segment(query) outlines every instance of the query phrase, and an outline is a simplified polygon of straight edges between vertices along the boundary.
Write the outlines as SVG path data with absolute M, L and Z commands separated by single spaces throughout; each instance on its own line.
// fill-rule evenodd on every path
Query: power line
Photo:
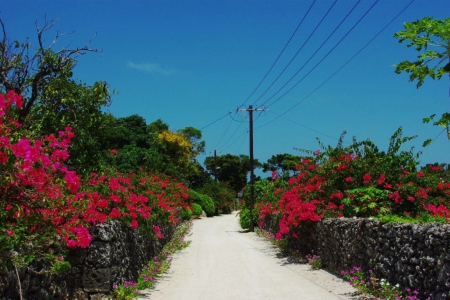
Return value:
M 228 143 L 230 141 L 240 128 L 242 126 L 243 122 L 242 121 L 239 125 L 229 138 L 221 147 L 221 148 L 225 147 Z
M 335 0 L 326 13 L 305 41 L 300 48 L 289 62 L 277 77 L 271 84 L 263 93 L 254 103 L 255 105 L 268 91 L 278 80 L 284 72 L 290 65 L 296 57 L 304 47 L 309 40 L 314 34 L 318 28 L 320 26 L 331 10 L 337 2 L 337 0 Z M 268 101 L 264 102 L 265 103 Z
M 291 36 L 279 54 L 270 68 L 256 87 L 253 91 L 244 102 L 242 105 L 244 105 L 253 95 L 272 70 L 275 65 L 278 61 L 281 56 L 282 55 L 294 36 L 300 27 L 312 8 L 316 1 L 317 0 L 314 0 L 300 22 Z M 258 97 L 258 99 L 255 103 L 260 99 Z
M 289 89 L 287 91 L 274 101 L 271 104 L 267 105 L 268 108 L 280 100 L 287 94 L 291 91 L 308 76 L 313 71 L 317 68 L 317 66 L 321 64 L 328 56 L 353 30 L 362 20 L 372 9 L 379 1 L 380 0 L 376 0 L 374 3 L 363 15 L 347 32 L 331 49 L 311 70 L 298 81 Z
M 221 138 L 220 138 L 218 142 L 214 148 L 215 149 L 217 149 L 218 146 L 228 131 L 233 121 L 233 119 L 231 119 L 230 122 Z
M 238 147 L 235 153 L 237 156 L 237 154 L 239 150 L 242 146 L 242 145 L 245 140 L 246 135 L 242 135 L 243 138 L 242 138 L 241 142 Z M 246 133 L 248 133 L 248 131 L 243 132 Z
M 335 28 L 324 41 L 318 48 L 301 67 L 288 81 L 269 98 L 261 105 L 265 104 L 275 96 L 294 79 L 299 73 L 315 56 L 323 47 L 339 28 L 350 15 L 359 4 L 360 4 L 361 0 L 359 0 L 352 8 L 347 14 Z M 326 57 L 336 46 L 325 56 Z M 376 3 L 369 9 L 369 12 L 372 7 L 376 4 Z
M 231 111 L 229 112 L 223 116 L 216 120 L 201 128 L 199 129 L 202 130 L 210 126 L 224 118 L 232 113 Z
M 319 131 L 311 128 L 307 126 L 301 124 L 297 122 L 282 115 L 276 113 L 272 111 L 268 111 L 280 117 L 284 118 L 284 119 L 302 127 L 309 130 L 326 137 L 339 141 L 339 139 Z
M 258 129 L 267 125 L 273 122 L 286 114 L 296 107 L 305 100 L 313 94 L 319 89 L 327 82 L 339 72 L 351 61 L 380 35 L 384 30 L 402 14 L 415 0 L 413 0 L 408 4 L 386 25 L 373 37 L 358 51 L 348 60 L 336 71 L 317 87 L 309 94 L 286 111 L 282 114 L 276 118 L 264 124 L 257 128 Z
M 448 128 L 444 128 L 432 141 L 433 142 Z

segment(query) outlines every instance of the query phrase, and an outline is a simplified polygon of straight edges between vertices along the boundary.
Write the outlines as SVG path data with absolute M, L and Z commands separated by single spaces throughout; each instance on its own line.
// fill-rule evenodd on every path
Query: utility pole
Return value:
M 253 146 L 253 112 L 256 111 L 263 111 L 266 109 L 262 108 L 254 108 L 250 104 L 248 109 L 241 109 L 237 111 L 248 111 L 249 113 L 249 122 L 250 156 L 250 228 L 250 232 L 254 232 L 253 216 L 254 200 L 254 167 Z
M 217 152 L 218 151 L 214 150 L 214 175 L 216 183 L 218 181 L 217 176 Z

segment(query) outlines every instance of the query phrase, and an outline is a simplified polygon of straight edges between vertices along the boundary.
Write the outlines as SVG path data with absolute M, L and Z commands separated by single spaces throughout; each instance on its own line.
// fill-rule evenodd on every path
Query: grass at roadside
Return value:
M 185 221 L 177 227 L 172 238 L 163 248 L 161 252 L 150 261 L 146 267 L 142 270 L 137 282 L 130 281 L 126 281 L 119 286 L 114 286 L 114 292 L 113 299 L 122 300 L 127 300 L 137 298 L 141 290 L 152 288 L 157 281 L 157 279 L 169 269 L 172 261 L 172 255 L 176 252 L 180 251 L 190 245 L 190 241 L 184 239 L 189 233 L 192 228 L 192 221 Z

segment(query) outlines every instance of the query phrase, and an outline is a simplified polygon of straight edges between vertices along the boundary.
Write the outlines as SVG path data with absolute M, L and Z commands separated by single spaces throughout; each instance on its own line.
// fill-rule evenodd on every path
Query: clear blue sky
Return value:
M 397 31 L 403 29 L 403 23 L 429 16 L 439 19 L 449 18 L 450 6 L 448 0 L 416 0 L 375 39 L 331 79 L 321 85 L 376 35 L 408 4 L 411 0 L 380 0 L 336 48 L 323 58 L 376 1 L 364 0 L 359 4 L 314 57 L 309 59 L 357 2 L 353 0 L 339 0 L 290 65 L 265 95 L 261 96 L 305 42 L 334 1 L 320 0 L 316 2 L 279 60 L 257 91 L 247 99 L 269 69 L 291 36 L 313 1 L 281 1 L 277 0 L 177 1 L 46 1 L 2 0 L 0 15 L 10 38 L 21 40 L 28 36 L 35 43 L 35 21 L 42 25 L 46 19 L 60 19 L 53 30 L 75 33 L 61 38 L 54 48 L 84 45 L 97 32 L 90 46 L 103 49 L 102 55 L 88 54 L 80 58 L 73 76 L 89 84 L 102 79 L 121 93 L 113 96 L 113 103 L 107 110 L 118 118 L 136 114 L 145 118 L 148 124 L 160 118 L 174 131 L 189 126 L 202 129 L 208 157 L 215 149 L 220 154 L 248 154 L 248 114 L 243 112 L 236 113 L 236 108 L 245 108 L 252 104 L 269 108 L 263 114 L 255 113 L 254 154 L 261 162 L 278 153 L 302 154 L 293 148 L 319 149 L 315 136 L 325 144 L 335 145 L 341 133 L 347 131 L 345 141 L 349 143 L 354 135 L 358 140 L 371 139 L 383 150 L 387 149 L 390 136 L 401 125 L 406 135 L 418 135 L 417 139 L 405 145 L 406 151 L 413 145 L 417 151 L 423 150 L 422 163 L 449 162 L 450 144 L 444 131 L 428 148 L 421 148 L 423 140 L 437 137 L 442 129 L 422 122 L 422 118 L 435 113 L 440 114 L 450 109 L 449 77 L 436 81 L 429 80 L 419 89 L 409 82 L 407 74 L 395 75 L 393 65 L 405 59 L 414 59 L 418 53 L 391 37 Z M 310 60 L 290 83 L 279 93 L 272 97 L 305 63 Z M 300 83 L 282 98 L 281 96 L 297 82 Z M 51 43 L 52 35 L 47 34 L 47 42 Z M 198 159 L 203 163 L 205 156 Z M 323 59 L 313 71 L 314 66 Z

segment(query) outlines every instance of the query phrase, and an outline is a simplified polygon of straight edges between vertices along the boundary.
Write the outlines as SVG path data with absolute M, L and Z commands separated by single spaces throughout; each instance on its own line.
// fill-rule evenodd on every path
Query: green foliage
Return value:
M 308 262 L 308 263 L 311 267 L 311 269 L 316 270 L 322 269 L 323 267 L 323 262 L 320 256 L 319 255 L 309 254 L 305 256 L 307 257 L 306 258 Z
M 394 38 L 399 39 L 399 43 L 408 41 L 407 48 L 413 47 L 419 54 L 416 61 L 411 62 L 407 60 L 403 61 L 396 65 L 395 73 L 399 74 L 403 72 L 410 74 L 409 79 L 412 82 L 417 80 L 416 88 L 419 88 L 423 84 L 426 77 L 434 79 L 439 79 L 445 74 L 450 74 L 450 18 L 440 20 L 436 20 L 430 17 L 426 17 L 414 22 L 404 23 L 405 30 L 401 30 L 394 34 Z M 450 133 L 449 129 L 450 121 L 450 113 L 443 113 L 439 120 L 434 122 L 434 126 L 441 126 L 447 129 L 448 137 L 450 140 Z M 435 114 L 431 116 L 423 119 L 423 123 L 427 123 L 434 119 Z M 430 145 L 431 140 L 425 140 L 424 146 Z M 432 46 L 434 50 L 429 50 Z
M 200 215 L 202 214 L 202 209 L 201 205 L 197 204 L 198 203 L 194 203 L 192 204 L 193 210 L 192 214 L 195 215 L 199 216 Z
M 250 209 L 246 207 L 245 207 L 240 211 L 239 215 L 240 217 L 239 221 L 240 225 L 243 229 L 249 229 L 250 227 L 251 222 L 250 215 Z M 258 209 L 254 208 L 256 209 L 253 209 L 253 216 L 252 214 L 253 222 L 256 224 L 258 217 Z
M 405 29 L 394 34 L 394 38 L 399 39 L 399 43 L 409 40 L 408 48 L 412 47 L 417 51 L 423 51 L 418 56 L 418 60 L 414 62 L 404 61 L 396 65 L 396 73 L 406 72 L 410 74 L 410 81 L 417 80 L 417 88 L 421 86 L 427 76 L 433 79 L 440 79 L 446 73 L 450 73 L 450 63 L 447 62 L 450 54 L 450 18 L 442 20 L 436 20 L 430 17 L 425 17 L 423 19 L 408 23 L 404 23 Z M 429 46 L 437 47 L 440 51 L 428 50 Z M 435 65 L 430 66 L 430 62 L 435 62 Z
M 386 279 L 380 278 L 375 277 L 375 274 L 370 269 L 368 274 L 366 274 L 362 271 L 361 267 L 355 266 L 350 270 L 342 270 L 341 273 L 345 280 L 349 281 L 352 286 L 360 291 L 364 297 L 364 298 L 368 296 L 371 298 L 380 299 L 397 300 L 410 299 L 408 300 L 420 299 L 416 296 L 420 293 L 416 290 L 412 290 L 407 288 L 403 292 L 399 284 L 391 285 Z
M 16 41 L 12 44 L 6 34 L 0 42 L 0 92 L 5 93 L 12 90 L 23 96 L 24 106 L 17 116 L 27 136 L 39 139 L 48 134 L 57 134 L 67 126 L 71 126 L 76 134 L 69 151 L 70 158 L 67 163 L 72 169 L 76 169 L 78 173 L 85 175 L 94 170 L 98 170 L 105 128 L 110 125 L 111 116 L 101 111 L 111 103 L 110 94 L 107 83 L 100 81 L 95 82 L 92 86 L 81 83 L 72 78 L 73 70 L 76 64 L 76 59 L 87 52 L 100 52 L 88 46 L 83 47 L 65 48 L 58 50 L 52 48 L 63 34 L 59 35 L 46 47 L 45 35 L 47 31 L 55 25 L 56 21 L 48 21 L 40 28 L 36 27 L 38 45 L 32 45 L 27 38 L 24 42 Z M 0 18 L 0 24 L 5 34 L 5 26 Z
M 236 193 L 230 188 L 228 184 L 220 182 L 217 182 L 213 180 L 208 180 L 203 186 L 200 190 L 202 193 L 207 195 L 213 200 L 215 205 L 221 213 L 231 213 L 232 209 L 234 208 L 234 204 Z
M 193 213 L 190 208 L 186 207 L 188 208 L 183 208 L 181 211 L 181 218 L 183 221 L 190 220 L 191 220 Z
M 139 290 L 150 289 L 154 286 L 158 278 L 170 268 L 172 259 L 170 258 L 174 253 L 182 250 L 190 245 L 190 241 L 186 241 L 185 238 L 188 235 L 192 228 L 192 222 L 187 221 L 181 223 L 176 229 L 172 238 L 169 242 L 165 244 L 160 253 L 151 260 L 146 267 L 142 270 L 137 282 L 130 281 L 126 281 L 119 285 L 114 285 L 114 295 L 113 299 L 122 300 L 129 300 L 139 297 Z
M 190 186 L 194 180 L 197 184 L 203 180 L 201 174 L 202 168 L 196 159 L 196 156 L 204 145 L 204 141 L 198 141 L 201 137 L 201 132 L 193 127 L 188 127 L 179 131 L 181 133 L 173 133 L 168 131 L 168 125 L 161 120 L 157 120 L 147 126 L 145 119 L 137 115 L 127 117 L 114 119 L 113 125 L 106 130 L 106 136 L 103 149 L 103 165 L 106 167 L 114 168 L 122 172 L 137 172 L 141 169 L 150 172 L 160 172 L 174 177 Z M 161 133 L 166 133 L 170 137 L 178 138 L 177 140 L 171 141 L 161 138 Z M 111 150 L 117 151 L 116 155 L 110 155 Z M 184 142 L 183 146 L 177 142 Z
M 214 216 L 215 214 L 215 208 L 213 200 L 207 195 L 201 194 L 193 190 L 189 190 L 189 199 L 194 202 L 200 205 L 207 215 L 209 217 Z
M 217 174 L 218 181 L 228 183 L 231 188 L 236 192 L 239 192 L 247 183 L 247 176 L 250 169 L 250 161 L 248 155 L 240 155 L 238 156 L 230 154 L 218 156 L 216 158 L 212 157 L 206 157 L 204 164 L 209 173 L 213 176 Z M 256 159 L 254 164 L 255 168 L 262 166 Z
M 282 177 L 287 178 L 291 177 L 289 176 L 296 171 L 296 166 L 300 163 L 301 159 L 297 154 L 297 156 L 285 153 L 286 154 L 281 154 L 273 155 L 267 162 L 263 164 L 263 172 L 271 171 L 275 171 L 282 174 Z
M 389 212 L 393 204 L 391 200 L 388 197 L 390 193 L 388 190 L 381 189 L 374 187 L 363 187 L 347 190 L 348 197 L 342 200 L 342 203 L 345 205 L 344 212 L 345 215 L 351 215 L 359 217 L 365 217 L 372 216 L 376 214 L 383 215 Z M 348 211 L 349 209 L 354 211 Z
M 299 236 L 295 230 L 304 230 L 303 225 L 331 217 L 373 217 L 385 220 L 393 219 L 393 216 L 417 218 L 422 222 L 450 222 L 450 182 L 446 181 L 448 170 L 439 165 L 427 165 L 418 170 L 418 160 L 420 153 L 415 154 L 412 149 L 404 150 L 402 145 L 416 137 L 403 137 L 401 127 L 391 137 L 387 151 L 380 151 L 377 146 L 368 140 L 359 142 L 354 139 L 352 144 L 346 147 L 342 147 L 343 135 L 336 147 L 326 146 L 319 142 L 322 152 L 318 150 L 313 152 L 314 156 L 303 157 L 298 167 L 298 175 L 289 179 L 288 184 L 276 190 L 267 183 L 260 182 L 260 190 L 274 191 L 267 194 L 255 191 L 256 206 L 259 210 L 259 225 L 274 228 L 273 224 L 268 224 L 274 215 L 281 215 L 278 224 L 276 238 L 281 239 L 286 235 Z M 276 179 L 275 184 L 280 180 Z
M 377 216 L 377 218 L 380 222 L 385 223 L 398 223 L 415 224 L 438 223 L 446 224 L 447 222 L 448 221 L 444 218 L 439 216 L 432 216 L 427 213 L 423 212 L 418 215 L 414 216 L 416 217 L 412 217 L 408 215 L 393 215 L 389 214 L 387 215 Z
M 68 164 L 78 171 L 78 173 L 86 175 L 93 171 L 98 171 L 102 154 L 102 146 L 105 139 L 105 133 L 112 124 L 114 117 L 106 113 L 101 112 L 103 108 L 110 105 L 111 100 L 107 84 L 101 81 L 97 82 L 92 86 L 76 82 L 70 79 L 62 77 L 58 77 L 47 83 L 42 89 L 41 95 L 35 102 L 26 118 L 24 126 L 30 131 L 32 135 L 40 137 L 51 134 L 55 134 L 59 131 L 63 130 L 65 126 L 70 126 L 76 134 L 69 150 L 69 156 Z
M 279 195 L 275 194 L 276 189 L 280 188 L 282 186 L 287 186 L 287 182 L 280 178 L 274 182 L 273 180 L 265 179 L 259 180 L 254 183 L 254 204 L 262 201 L 266 203 L 271 203 L 275 204 L 278 203 Z M 250 205 L 250 187 L 249 185 L 244 189 L 243 198 L 245 200 L 245 204 L 248 208 Z

